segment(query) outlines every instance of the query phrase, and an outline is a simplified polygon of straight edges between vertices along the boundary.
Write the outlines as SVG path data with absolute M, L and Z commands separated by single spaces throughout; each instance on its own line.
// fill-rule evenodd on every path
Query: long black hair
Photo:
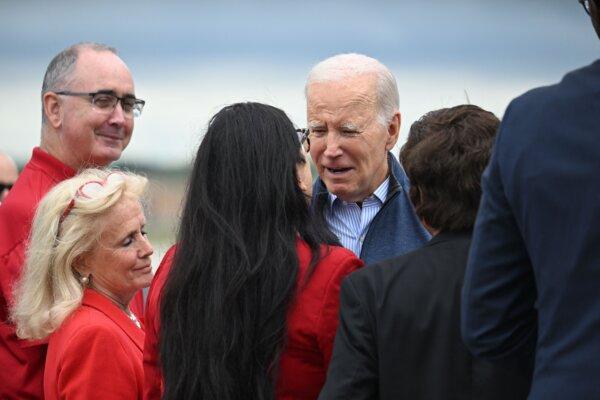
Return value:
M 224 108 L 213 117 L 198 151 L 188 186 L 187 196 L 179 232 L 176 255 L 162 295 L 161 306 L 160 356 L 164 382 L 164 399 L 219 399 L 273 399 L 279 357 L 286 338 L 286 315 L 296 288 L 298 269 L 296 242 L 298 236 L 305 240 L 312 252 L 311 269 L 318 262 L 321 244 L 336 242 L 328 230 L 315 219 L 310 218 L 305 196 L 297 184 L 296 165 L 301 160 L 300 144 L 292 124 L 284 112 L 271 106 L 257 103 L 239 103 Z

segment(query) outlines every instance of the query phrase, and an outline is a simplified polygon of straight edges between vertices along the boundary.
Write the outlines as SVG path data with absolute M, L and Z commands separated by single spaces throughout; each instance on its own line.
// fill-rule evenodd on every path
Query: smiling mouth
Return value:
M 103 133 L 97 133 L 96 135 L 107 139 L 116 141 L 119 140 L 123 140 L 123 137 L 119 135 L 114 135 Z

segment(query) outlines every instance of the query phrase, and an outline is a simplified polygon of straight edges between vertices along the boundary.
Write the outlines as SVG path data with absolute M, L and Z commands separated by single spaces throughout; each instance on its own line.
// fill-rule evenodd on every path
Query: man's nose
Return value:
M 116 125 L 121 126 L 125 123 L 126 117 L 120 101 L 118 101 L 109 117 L 109 123 L 112 124 Z
M 326 137 L 325 142 L 325 148 L 324 155 L 327 157 L 334 158 L 340 156 L 342 152 L 340 140 L 340 136 L 338 134 L 330 132 Z

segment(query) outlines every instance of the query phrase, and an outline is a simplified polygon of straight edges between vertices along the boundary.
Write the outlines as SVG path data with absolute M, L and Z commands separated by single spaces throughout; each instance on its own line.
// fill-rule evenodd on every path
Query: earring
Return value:
M 81 282 L 82 286 L 88 286 L 90 282 L 90 276 L 82 276 L 80 279 L 80 284 Z

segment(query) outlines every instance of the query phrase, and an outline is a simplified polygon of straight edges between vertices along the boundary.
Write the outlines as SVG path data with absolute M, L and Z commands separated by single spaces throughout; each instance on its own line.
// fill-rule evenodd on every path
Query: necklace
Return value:
M 129 309 L 127 305 L 118 300 L 116 297 L 104 290 L 95 285 L 90 284 L 90 288 L 102 294 L 109 299 L 119 307 L 128 317 L 134 324 L 137 328 L 141 329 L 141 324 L 135 314 Z
M 137 328 L 141 329 L 141 324 L 133 312 L 129 310 L 126 310 L 126 314 L 127 313 L 129 318 L 137 327 Z

